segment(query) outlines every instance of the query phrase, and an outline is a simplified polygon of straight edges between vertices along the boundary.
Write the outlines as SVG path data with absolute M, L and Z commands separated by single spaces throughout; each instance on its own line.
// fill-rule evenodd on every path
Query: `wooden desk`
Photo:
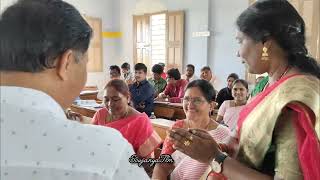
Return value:
M 174 120 L 181 119 L 185 119 L 186 117 L 183 108 L 182 103 L 173 103 L 165 102 L 155 101 L 154 104 L 155 105 L 154 108 L 155 116 L 161 118 L 166 118 Z M 168 117 L 167 114 L 169 112 L 171 111 L 174 110 L 172 117 Z M 158 114 L 155 113 L 158 112 Z
M 179 120 L 185 119 L 186 117 L 185 113 L 183 109 L 182 103 L 171 103 L 167 102 L 155 101 L 154 104 L 155 105 L 154 108 L 155 116 L 160 118 L 164 118 L 174 120 L 174 121 L 178 119 Z M 215 120 L 217 116 L 218 110 L 215 109 L 211 118 Z M 173 109 L 174 112 L 171 118 L 171 114 L 170 114 Z
M 85 90 L 87 91 L 83 91 L 81 92 L 79 97 L 81 98 L 79 99 L 86 100 L 97 100 L 98 91 L 93 91 Z
M 151 119 L 151 123 L 152 123 L 154 129 L 162 139 L 163 141 L 166 137 L 166 131 L 170 129 L 175 122 L 170 120 L 158 118 L 156 119 Z
M 88 117 L 93 118 L 93 117 L 97 110 L 101 109 L 99 108 L 94 108 L 84 107 L 78 106 L 74 104 L 72 104 L 70 108 L 71 110 L 80 114 L 83 116 L 84 116 Z

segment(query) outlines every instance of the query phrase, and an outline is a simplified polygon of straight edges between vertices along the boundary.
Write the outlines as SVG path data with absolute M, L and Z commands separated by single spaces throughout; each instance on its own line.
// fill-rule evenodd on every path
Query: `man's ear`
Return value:
M 71 54 L 75 53 L 71 50 L 67 50 L 58 58 L 57 63 L 58 61 L 57 68 L 57 73 L 59 77 L 63 80 L 68 80 L 68 73 L 67 73 L 71 66 L 73 59 L 73 55 Z

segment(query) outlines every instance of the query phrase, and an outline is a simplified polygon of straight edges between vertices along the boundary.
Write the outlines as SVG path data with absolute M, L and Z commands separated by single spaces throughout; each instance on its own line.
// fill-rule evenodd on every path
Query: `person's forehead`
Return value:
M 211 73 L 211 71 L 207 69 L 200 71 L 206 73 Z
M 243 84 L 241 83 L 238 83 L 234 84 L 233 88 L 245 88 Z

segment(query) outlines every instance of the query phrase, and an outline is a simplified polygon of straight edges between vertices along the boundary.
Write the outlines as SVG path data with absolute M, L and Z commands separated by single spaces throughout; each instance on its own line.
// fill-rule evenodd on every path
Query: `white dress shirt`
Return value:
M 100 126 L 88 125 L 84 125 L 73 121 L 67 120 L 63 110 L 54 99 L 41 91 L 25 88 L 0 86 L 0 93 L 1 107 L 0 111 L 1 129 L 1 179 L 6 180 L 62 180 L 66 179 L 83 180 L 104 180 L 117 179 L 121 180 L 126 179 L 149 179 L 143 168 L 139 168 L 136 164 L 130 164 L 128 160 L 134 152 L 130 144 L 123 138 L 119 132 L 113 129 Z
M 191 81 L 196 80 L 200 78 L 198 77 L 194 74 L 189 80 L 188 82 L 193 82 Z M 183 79 L 187 80 L 187 78 L 186 74 L 183 74 L 181 77 L 181 79 Z

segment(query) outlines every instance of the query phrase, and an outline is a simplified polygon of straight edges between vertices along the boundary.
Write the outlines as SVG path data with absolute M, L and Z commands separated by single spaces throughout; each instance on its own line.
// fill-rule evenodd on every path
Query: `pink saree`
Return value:
M 109 116 L 108 110 L 105 108 L 103 108 L 97 111 L 92 120 L 92 124 L 101 125 L 113 128 L 119 131 L 128 142 L 132 145 L 135 152 L 138 156 L 143 157 L 149 157 L 153 153 L 155 149 L 159 147 L 162 142 L 160 137 L 154 130 L 150 120 L 146 114 L 142 113 L 135 115 L 128 116 L 128 117 L 111 122 L 106 122 L 106 117 Z

